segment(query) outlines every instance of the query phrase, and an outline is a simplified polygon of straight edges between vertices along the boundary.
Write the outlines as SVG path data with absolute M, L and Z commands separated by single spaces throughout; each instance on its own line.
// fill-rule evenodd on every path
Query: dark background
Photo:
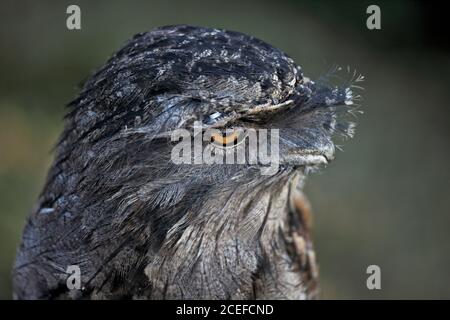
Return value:
M 314 236 L 321 273 L 322 297 L 335 299 L 420 298 L 450 298 L 450 197 L 449 192 L 450 172 L 448 168 L 450 56 L 446 12 L 442 3 L 435 2 L 399 1 L 192 1 L 47 1 L 3 1 L 0 5 L 0 297 L 8 300 L 11 296 L 10 271 L 25 219 L 39 193 L 52 158 L 51 150 L 61 130 L 64 107 L 78 92 L 77 85 L 99 66 L 132 35 L 158 26 L 180 23 L 230 29 L 254 35 L 283 50 L 302 66 L 305 74 L 312 79 L 317 78 L 335 64 L 350 66 L 365 75 L 363 102 L 365 114 L 359 117 L 356 138 L 345 143 L 344 152 L 339 152 L 335 161 L 320 172 L 310 176 L 306 189 L 314 210 Z M 382 290 L 369 291 L 366 287 L 366 267 L 371 264 L 380 265 L 382 274 Z M 78 4 L 81 8 L 82 31 L 66 30 L 66 9 L 69 4 Z M 374 3 L 381 7 L 382 29 L 373 31 L 366 29 L 366 7 Z

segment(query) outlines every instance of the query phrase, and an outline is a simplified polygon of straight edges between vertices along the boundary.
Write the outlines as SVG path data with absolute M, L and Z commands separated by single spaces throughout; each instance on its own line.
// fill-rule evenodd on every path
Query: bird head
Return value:
M 363 78 L 356 75 L 342 85 L 330 86 L 330 79 L 336 70 L 316 81 L 312 81 L 304 76 L 300 67 L 284 53 L 262 41 L 237 32 L 187 26 L 168 26 L 137 35 L 109 59 L 107 63 L 88 79 L 78 97 L 70 103 L 64 132 L 58 145 L 56 161 L 48 183 L 64 183 L 64 188 L 81 197 L 93 198 L 84 202 L 97 204 L 104 210 L 103 201 L 107 201 L 110 212 L 117 212 L 115 220 L 132 212 L 153 210 L 157 208 L 165 210 L 161 216 L 172 217 L 166 212 L 170 207 L 178 213 L 168 227 L 188 210 L 205 205 L 204 199 L 217 198 L 216 206 L 227 201 L 226 196 L 239 185 L 265 180 L 261 167 L 268 163 L 246 161 L 236 164 L 207 164 L 203 162 L 179 163 L 173 162 L 173 151 L 179 141 L 173 138 L 177 131 L 189 132 L 194 137 L 209 130 L 217 130 L 199 142 L 201 149 L 224 154 L 237 153 L 241 133 L 260 130 L 277 131 L 276 141 L 270 138 L 265 139 L 269 148 L 278 153 L 277 164 L 271 172 L 271 181 L 326 164 L 334 158 L 335 146 L 332 139 L 336 134 L 348 137 L 353 136 L 354 124 L 346 119 L 345 114 L 355 112 L 355 107 L 352 86 Z M 195 145 L 189 153 L 195 158 Z M 66 177 L 58 180 L 58 174 Z
M 170 136 L 179 129 L 193 131 L 196 125 L 202 133 L 209 129 L 216 129 L 202 144 L 235 144 L 246 130 L 275 129 L 279 131 L 278 147 L 280 170 L 287 167 L 304 169 L 327 163 L 334 158 L 335 148 L 332 137 L 337 133 L 349 138 L 353 135 L 354 124 L 344 119 L 343 114 L 355 112 L 352 83 L 360 81 L 363 77 L 354 77 L 343 85 L 329 86 L 329 78 L 334 75 L 337 68 L 317 81 L 312 81 L 304 76 L 300 67 L 284 53 L 262 41 L 240 33 L 220 30 L 185 26 L 168 26 L 137 35 L 112 57 L 107 63 L 88 80 L 80 96 L 71 103 L 73 110 L 68 116 L 69 124 L 62 141 L 89 145 L 87 157 L 102 166 L 115 161 L 122 162 L 131 157 L 143 167 L 148 166 L 158 171 L 171 170 L 173 174 L 181 174 L 169 159 L 173 145 L 170 141 Z M 252 170 L 261 163 L 248 164 L 228 170 L 232 176 L 237 170 Z M 196 174 L 218 169 L 214 166 L 185 170 Z

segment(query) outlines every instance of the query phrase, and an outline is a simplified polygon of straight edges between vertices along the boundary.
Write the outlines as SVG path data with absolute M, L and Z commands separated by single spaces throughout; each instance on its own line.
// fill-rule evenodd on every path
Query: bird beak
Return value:
M 320 165 L 327 164 L 330 162 L 329 161 L 326 156 L 319 154 L 306 154 L 302 155 L 298 154 L 286 154 L 281 157 L 280 162 L 285 164 L 292 165 L 300 166 L 311 165 Z

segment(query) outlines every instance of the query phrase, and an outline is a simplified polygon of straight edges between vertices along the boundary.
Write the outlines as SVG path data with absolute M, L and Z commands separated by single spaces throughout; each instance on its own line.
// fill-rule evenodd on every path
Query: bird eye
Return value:
M 210 139 L 211 143 L 218 147 L 233 147 L 235 146 L 244 140 L 246 135 L 244 130 L 242 128 L 238 128 L 236 129 L 229 130 L 231 129 L 229 129 L 224 132 L 215 132 L 211 134 L 211 138 Z

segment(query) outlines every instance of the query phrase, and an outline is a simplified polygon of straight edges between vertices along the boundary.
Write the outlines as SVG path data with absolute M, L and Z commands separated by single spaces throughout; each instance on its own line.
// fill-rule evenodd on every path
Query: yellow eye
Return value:
M 235 146 L 242 141 L 245 137 L 245 133 L 243 129 L 236 129 L 232 131 L 229 130 L 228 129 L 226 133 L 216 133 L 211 134 L 211 142 L 215 145 L 221 147 L 230 147 Z

